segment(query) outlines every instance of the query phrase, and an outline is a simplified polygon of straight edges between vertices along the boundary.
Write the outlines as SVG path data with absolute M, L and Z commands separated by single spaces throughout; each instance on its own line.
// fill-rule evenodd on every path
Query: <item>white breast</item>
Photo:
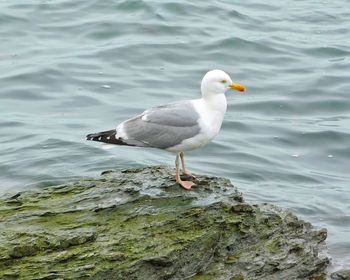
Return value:
M 212 141 L 219 132 L 226 112 L 227 106 L 226 98 L 224 94 L 217 94 L 211 99 L 200 99 L 192 100 L 195 109 L 200 116 L 199 120 L 200 132 L 195 136 L 191 138 L 184 140 L 180 144 L 173 147 L 167 149 L 168 151 L 173 152 L 187 151 L 199 148 L 207 144 Z

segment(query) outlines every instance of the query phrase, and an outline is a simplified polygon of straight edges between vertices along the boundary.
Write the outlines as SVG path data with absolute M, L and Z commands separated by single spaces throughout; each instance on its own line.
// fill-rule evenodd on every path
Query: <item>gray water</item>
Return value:
M 347 0 L 325 1 L 262 1 L 183 1 L 155 1 L 129 0 L 125 1 L 69 0 L 0 0 L 0 193 L 31 189 L 95 175 L 106 169 L 160 164 L 173 165 L 174 156 L 162 151 L 123 147 L 105 151 L 99 144 L 85 141 L 85 134 L 114 128 L 118 123 L 151 106 L 179 100 L 199 97 L 200 80 L 207 70 L 218 68 L 227 71 L 234 80 L 247 86 L 246 94 L 228 94 L 228 111 L 220 134 L 211 144 L 188 155 L 188 168 L 194 172 L 228 177 L 252 202 L 270 202 L 289 209 L 314 224 L 328 229 L 329 254 L 337 266 L 345 266 L 350 263 L 350 102 L 349 94 L 350 52 L 350 4 Z

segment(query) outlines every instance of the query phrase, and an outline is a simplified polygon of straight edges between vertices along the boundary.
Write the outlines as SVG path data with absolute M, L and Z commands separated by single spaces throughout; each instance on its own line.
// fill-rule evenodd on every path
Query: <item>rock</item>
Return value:
M 340 270 L 332 273 L 331 275 L 331 279 L 338 280 L 350 280 L 350 269 L 342 269 L 344 270 Z
M 0 279 L 190 279 L 194 280 L 209 279 L 242 280 L 257 279 L 261 280 L 288 279 L 325 279 L 325 270 L 329 262 L 324 253 L 326 233 L 325 229 L 316 229 L 292 214 L 271 205 L 251 205 L 243 201 L 242 196 L 228 179 L 204 176 L 197 176 L 197 185 L 190 191 L 184 190 L 175 184 L 173 176 L 174 171 L 163 167 L 147 167 L 120 171 L 105 171 L 101 177 L 64 185 L 48 187 L 36 192 L 23 192 L 0 199 Z

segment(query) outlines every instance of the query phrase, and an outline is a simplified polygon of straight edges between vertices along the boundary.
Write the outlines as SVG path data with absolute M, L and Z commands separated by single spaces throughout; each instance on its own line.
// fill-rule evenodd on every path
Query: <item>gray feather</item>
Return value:
M 191 101 L 183 101 L 163 106 L 155 107 L 147 110 L 142 114 L 123 123 L 123 129 L 127 136 L 127 139 L 122 139 L 126 142 L 138 146 L 154 147 L 164 149 L 180 144 L 184 140 L 193 137 L 199 133 L 200 129 L 198 122 L 199 116 L 193 106 Z
M 147 121 L 154 123 L 162 124 L 170 126 L 181 127 L 191 127 L 198 124 L 199 115 L 198 115 L 193 106 L 191 101 L 180 101 L 182 102 L 170 103 L 171 104 L 155 107 L 147 110 L 140 116 L 147 116 Z

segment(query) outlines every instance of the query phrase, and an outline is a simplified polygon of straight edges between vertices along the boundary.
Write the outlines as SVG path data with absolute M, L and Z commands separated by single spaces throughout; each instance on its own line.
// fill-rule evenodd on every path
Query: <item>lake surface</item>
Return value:
M 245 1 L 152 1 L 130 0 L 125 1 L 11 0 L 0 0 L 0 194 L 30 189 L 97 175 L 105 169 L 161 164 L 173 166 L 174 156 L 162 151 L 123 147 L 107 150 L 101 149 L 99 143 L 85 141 L 85 134 L 114 128 L 118 123 L 149 107 L 183 99 L 199 98 L 201 77 L 210 69 L 222 69 L 229 73 L 233 79 L 247 86 L 246 94 L 228 94 L 228 110 L 220 135 L 209 145 L 187 155 L 188 168 L 196 173 L 229 177 L 249 201 L 273 203 L 290 210 L 318 226 L 328 228 L 329 252 L 336 266 L 345 266 L 350 263 L 350 44 L 350 9 L 348 0 L 326 1 L 270 1 L 266 4 L 259 0 Z

